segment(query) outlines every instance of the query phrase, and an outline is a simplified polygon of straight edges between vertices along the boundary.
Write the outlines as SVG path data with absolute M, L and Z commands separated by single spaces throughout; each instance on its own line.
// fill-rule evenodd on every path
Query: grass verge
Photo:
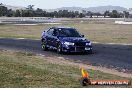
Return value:
M 81 73 L 81 69 L 78 67 L 76 67 L 69 65 L 64 64 L 64 65 L 49 63 L 46 57 L 38 56 L 35 55 L 31 53 L 22 52 L 10 51 L 0 50 L 0 88 L 79 88 L 83 87 L 80 84 Z M 103 73 L 99 71 L 91 70 L 89 70 L 90 78 L 93 79 L 128 79 L 130 78 L 125 78 L 114 75 Z M 127 88 L 132 88 L 132 86 L 89 86 L 88 88 Z
M 83 22 L 81 22 L 80 18 L 79 20 L 75 19 L 69 19 L 69 21 L 67 22 L 62 23 L 61 25 L 57 24 L 51 24 L 35 25 L 30 25 L 26 26 L 18 25 L 0 25 L 0 37 L 11 38 L 23 38 L 36 39 L 40 39 L 42 31 L 49 28 L 49 27 L 58 26 L 67 26 L 77 28 L 80 33 L 84 34 L 86 38 L 94 42 L 109 43 L 125 43 L 132 44 L 132 25 L 121 25 L 115 24 L 111 22 L 107 22 L 107 21 L 102 23 L 102 21 L 100 20 L 96 20 L 95 18 L 95 21 L 90 20 L 86 20 Z

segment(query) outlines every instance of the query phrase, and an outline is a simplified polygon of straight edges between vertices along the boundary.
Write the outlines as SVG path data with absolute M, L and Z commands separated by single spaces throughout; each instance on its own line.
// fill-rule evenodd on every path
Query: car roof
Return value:
M 58 27 L 53 27 L 51 28 L 58 29 L 63 29 L 68 28 L 69 30 L 69 28 L 73 29 L 75 28 L 69 27 L 57 26 Z

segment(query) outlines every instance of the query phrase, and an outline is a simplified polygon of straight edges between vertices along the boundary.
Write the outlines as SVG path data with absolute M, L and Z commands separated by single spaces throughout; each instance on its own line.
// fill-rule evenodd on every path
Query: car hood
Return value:
M 64 42 L 64 41 L 76 43 L 74 42 L 91 42 L 85 38 L 79 37 L 59 37 L 60 40 Z

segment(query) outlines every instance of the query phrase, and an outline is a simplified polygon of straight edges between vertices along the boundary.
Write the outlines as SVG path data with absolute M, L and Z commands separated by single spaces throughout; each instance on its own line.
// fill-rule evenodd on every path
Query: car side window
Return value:
M 53 34 L 55 36 L 59 35 L 58 30 L 56 29 L 54 29 Z
M 50 35 L 52 35 L 54 30 L 55 29 L 50 29 L 46 32 Z

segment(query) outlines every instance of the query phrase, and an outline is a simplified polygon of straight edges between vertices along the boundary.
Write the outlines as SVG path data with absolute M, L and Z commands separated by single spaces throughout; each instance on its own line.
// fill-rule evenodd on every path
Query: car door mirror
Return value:
M 80 35 L 83 37 L 84 37 L 84 35 Z

